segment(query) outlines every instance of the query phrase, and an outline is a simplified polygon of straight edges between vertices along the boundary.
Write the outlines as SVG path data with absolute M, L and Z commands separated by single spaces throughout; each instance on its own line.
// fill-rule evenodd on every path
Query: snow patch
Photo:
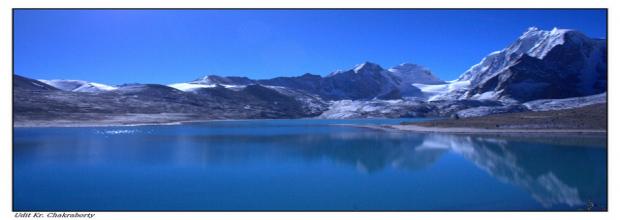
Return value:
M 412 85 L 420 89 L 428 101 L 451 100 L 457 99 L 468 89 L 470 85 L 470 81 L 461 81 L 456 80 L 450 81 L 444 84 L 429 84 L 413 83 Z
M 321 114 L 318 118 L 331 119 L 369 118 L 386 118 L 409 117 L 415 116 L 415 112 L 411 112 L 412 107 L 423 104 L 421 102 L 405 100 L 400 99 L 398 100 L 372 100 L 368 101 L 352 100 L 331 101 L 329 109 Z
M 219 84 L 207 84 L 187 83 L 176 83 L 174 84 L 169 84 L 168 86 L 182 91 L 189 92 L 199 89 L 204 88 L 214 88 Z M 232 89 L 239 88 L 243 88 L 246 86 L 234 85 L 220 85 L 226 88 Z
M 119 87 L 110 86 L 105 84 L 90 82 L 79 80 L 38 80 L 44 83 L 64 91 L 81 92 L 96 92 L 109 91 L 117 89 Z
M 596 95 L 580 97 L 561 99 L 544 99 L 527 102 L 522 104 L 527 108 L 532 111 L 540 111 L 561 110 L 566 109 L 577 108 L 595 104 L 607 103 L 607 93 L 602 93 Z

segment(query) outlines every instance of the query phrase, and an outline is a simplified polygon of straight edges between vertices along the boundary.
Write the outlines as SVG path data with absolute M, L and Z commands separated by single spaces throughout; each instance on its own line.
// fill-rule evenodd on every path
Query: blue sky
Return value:
M 549 29 L 554 27 L 576 29 L 591 37 L 606 38 L 606 12 L 602 10 L 16 10 L 14 14 L 14 69 L 16 74 L 38 79 L 79 79 L 110 84 L 133 83 L 167 83 L 189 81 L 207 74 L 236 75 L 259 79 L 281 76 L 293 76 L 308 73 L 324 75 L 339 69 L 347 69 L 365 61 L 375 62 L 386 68 L 407 62 L 428 66 L 440 79 L 452 80 L 491 52 L 505 48 L 530 26 Z

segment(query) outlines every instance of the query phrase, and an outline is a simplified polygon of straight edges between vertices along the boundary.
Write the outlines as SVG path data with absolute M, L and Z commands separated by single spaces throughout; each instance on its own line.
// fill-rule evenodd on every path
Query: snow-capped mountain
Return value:
M 217 84 L 224 85 L 246 85 L 255 84 L 255 81 L 250 79 L 246 77 L 228 76 L 224 77 L 225 76 L 209 75 L 195 80 L 190 83 L 193 83 L 198 84 L 213 85 Z
M 243 77 L 209 75 L 189 82 L 177 83 L 169 84 L 168 86 L 184 91 L 195 91 L 202 88 L 212 88 L 218 85 L 228 88 L 239 89 L 252 84 L 281 87 L 316 95 L 323 99 L 330 100 L 341 100 L 346 99 L 357 100 L 384 99 L 399 99 L 403 97 L 417 97 L 421 96 L 420 90 L 411 84 L 415 83 L 438 84 L 444 83 L 432 74 L 427 68 L 414 64 L 402 64 L 398 66 L 386 69 L 377 64 L 369 62 L 365 62 L 347 70 L 333 72 L 324 77 L 307 73 L 301 76 L 289 77 L 278 77 L 270 79 L 259 80 L 255 80 Z
M 415 86 L 414 84 L 437 85 L 446 83 L 434 76 L 430 70 L 422 66 L 408 63 L 405 63 L 400 65 L 393 67 L 387 70 L 392 77 L 394 81 L 393 83 L 396 85 L 400 92 L 403 97 L 410 97 L 412 96 L 419 97 L 421 94 L 420 88 Z
M 354 100 L 389 99 L 399 99 L 403 97 L 418 97 L 422 95 L 419 89 L 411 84 L 418 83 L 439 84 L 443 82 L 434 76 L 431 71 L 419 65 L 411 64 L 402 64 L 393 68 L 385 69 L 377 64 L 369 62 L 365 62 L 347 70 L 339 70 L 331 73 L 324 77 L 318 75 L 306 74 L 296 77 L 279 77 L 267 80 L 258 80 L 261 84 L 294 88 L 316 94 L 327 100 L 343 100 L 347 99 Z
M 420 65 L 408 63 L 404 63 L 397 66 L 388 69 L 387 71 L 391 73 L 391 75 L 397 78 L 403 84 L 410 84 L 414 83 L 427 84 L 441 84 L 446 83 L 435 76 L 432 73 L 429 69 Z
M 94 82 L 90 82 L 79 80 L 38 80 L 44 83 L 64 91 L 83 92 L 97 92 L 108 91 L 117 89 L 117 87 Z
M 501 51 L 493 52 L 460 76 L 455 82 L 463 82 L 468 81 L 470 85 L 468 89 L 459 91 L 451 94 L 460 98 L 479 99 L 500 99 L 521 101 L 526 101 L 538 99 L 565 98 L 598 94 L 606 91 L 607 69 L 607 53 L 606 40 L 590 38 L 579 32 L 572 30 L 555 28 L 549 31 L 534 28 L 530 28 L 513 43 Z
M 365 62 L 364 63 L 356 65 L 353 69 L 345 71 L 341 71 L 333 73 L 324 78 L 321 84 L 322 85 L 321 89 L 322 97 L 332 100 L 353 99 L 353 100 L 364 99 L 372 99 L 376 98 L 381 99 L 397 99 L 402 97 L 396 79 L 386 70 L 377 64 Z
M 512 64 L 520 58 L 523 54 L 540 59 L 541 59 L 555 46 L 563 44 L 564 40 L 564 34 L 570 30 L 554 28 L 550 31 L 541 30 L 535 27 L 530 27 L 527 31 L 522 34 L 518 39 L 506 48 L 500 51 L 493 52 L 488 55 L 479 63 L 473 66 L 458 78 L 459 81 L 470 81 L 475 84 L 491 77 Z
M 589 103 L 593 104 L 606 102 L 605 95 L 596 95 L 607 92 L 607 53 L 606 40 L 590 38 L 576 31 L 565 29 L 541 30 L 537 28 L 530 28 L 514 42 L 502 50 L 490 54 L 462 74 L 458 79 L 445 82 L 434 76 L 430 70 L 419 65 L 406 63 L 386 69 L 375 63 L 365 62 L 346 70 L 339 70 L 324 76 L 307 73 L 300 76 L 274 78 L 257 80 L 244 77 L 210 75 L 190 81 L 167 85 L 147 84 L 130 84 L 117 87 L 79 80 L 34 80 L 14 75 L 14 89 L 21 95 L 19 101 L 24 111 L 33 109 L 42 114 L 50 110 L 84 111 L 100 111 L 122 113 L 180 113 L 195 114 L 211 118 L 291 118 L 320 116 L 324 118 L 405 117 L 444 117 L 454 115 L 461 117 L 469 117 L 510 112 L 573 108 Z M 37 99 L 30 99 L 33 94 L 42 96 Z M 125 100 L 131 100 L 131 105 L 124 105 Z M 88 98 L 87 108 L 81 108 Z M 47 102 L 48 106 L 37 106 Z

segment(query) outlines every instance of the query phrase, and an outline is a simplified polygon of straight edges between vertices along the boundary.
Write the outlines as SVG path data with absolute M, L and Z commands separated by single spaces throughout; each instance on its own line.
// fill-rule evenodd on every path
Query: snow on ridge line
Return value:
M 52 80 L 48 80 L 40 79 L 37 81 L 40 81 L 51 86 L 65 91 L 82 92 L 92 92 L 109 91 L 117 89 L 117 87 L 104 84 L 101 83 L 89 82 L 81 80 L 58 80 L 56 79 Z
M 109 91 L 113 90 L 118 89 L 117 87 L 104 84 L 92 82 L 89 82 L 89 84 L 103 90 Z
M 503 49 L 502 50 L 493 52 L 484 57 L 480 62 L 472 66 L 462 74 L 459 76 L 458 80 L 473 80 L 480 77 L 480 74 L 490 71 L 487 75 L 491 76 L 505 68 L 511 64 L 513 55 L 520 56 L 524 54 L 540 59 L 544 58 L 549 51 L 556 46 L 564 44 L 564 37 L 566 33 L 575 30 L 554 28 L 551 30 L 544 30 L 534 27 L 530 27 L 515 41 Z

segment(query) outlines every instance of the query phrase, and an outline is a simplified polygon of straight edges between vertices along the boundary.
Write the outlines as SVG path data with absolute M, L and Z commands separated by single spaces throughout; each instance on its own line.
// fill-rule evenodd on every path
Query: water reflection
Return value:
M 326 161 L 344 166 L 369 175 L 374 175 L 390 169 L 417 172 L 431 167 L 448 154 L 458 155 L 498 180 L 518 187 L 527 192 L 544 207 L 559 205 L 581 208 L 590 200 L 606 204 L 606 151 L 604 138 L 592 138 L 592 142 L 577 141 L 564 137 L 554 141 L 547 138 L 525 138 L 484 137 L 460 135 L 420 134 L 375 131 L 356 128 L 344 128 L 329 126 L 272 129 L 270 134 L 251 129 L 246 131 L 237 127 L 224 131 L 193 128 L 176 128 L 172 126 L 158 129 L 147 127 L 107 131 L 92 129 L 69 129 L 40 132 L 40 130 L 16 132 L 15 162 L 19 168 L 21 164 L 35 163 L 40 164 L 64 164 L 70 166 L 107 166 L 130 167 L 146 166 L 159 167 L 177 167 L 244 166 L 257 161 L 277 161 L 281 163 L 318 163 Z
M 447 135 L 426 135 L 424 143 L 416 149 L 446 149 L 459 154 L 471 161 L 478 167 L 501 181 L 516 185 L 527 191 L 541 204 L 545 207 L 561 204 L 567 205 L 572 207 L 585 205 L 586 201 L 585 195 L 601 195 L 606 185 L 606 165 L 604 154 L 592 155 L 591 150 L 586 147 L 562 146 L 548 146 L 534 142 L 509 141 L 505 139 Z

